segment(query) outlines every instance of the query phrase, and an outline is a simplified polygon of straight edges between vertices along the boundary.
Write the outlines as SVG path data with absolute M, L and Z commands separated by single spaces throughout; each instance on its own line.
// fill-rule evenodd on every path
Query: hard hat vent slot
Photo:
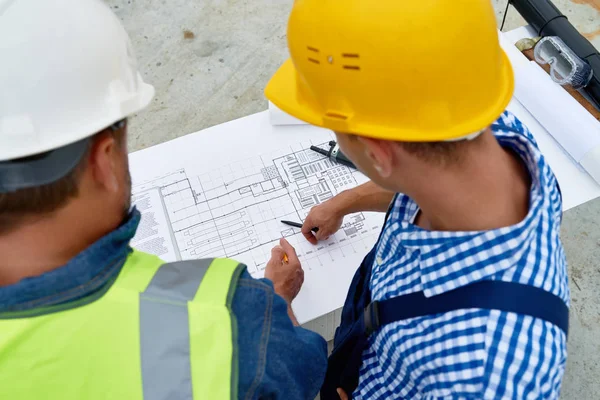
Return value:
M 342 120 L 347 120 L 348 118 L 347 116 L 340 114 L 332 112 L 328 112 L 324 115 L 327 117 Z
M 320 64 L 320 61 L 317 59 L 312 57 L 317 57 L 319 53 L 319 49 L 309 46 L 307 46 L 307 50 L 310 52 L 315 53 L 317 53 L 313 55 L 309 55 L 308 60 L 308 61 L 316 64 Z
M 342 56 L 345 59 L 352 59 L 356 60 L 360 59 L 360 55 L 356 53 L 343 53 Z M 350 70 L 360 71 L 360 66 L 354 65 L 343 65 L 343 69 Z

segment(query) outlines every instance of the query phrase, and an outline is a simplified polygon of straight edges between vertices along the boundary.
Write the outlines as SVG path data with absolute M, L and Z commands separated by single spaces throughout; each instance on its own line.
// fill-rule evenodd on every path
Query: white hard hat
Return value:
M 0 192 L 48 183 L 65 175 L 82 156 L 81 152 L 87 148 L 79 142 L 146 107 L 154 96 L 154 88 L 143 81 L 136 67 L 136 62 L 128 36 L 116 15 L 100 0 L 0 0 Z M 35 168 L 40 176 L 36 178 L 31 165 L 10 161 L 16 159 L 47 152 L 51 150 L 61 154 L 54 154 L 52 164 L 46 167 L 36 158 Z M 19 171 L 21 166 L 28 170 L 19 184 Z M 52 177 L 45 174 L 42 169 L 53 169 Z M 7 174 L 1 174 L 4 165 Z

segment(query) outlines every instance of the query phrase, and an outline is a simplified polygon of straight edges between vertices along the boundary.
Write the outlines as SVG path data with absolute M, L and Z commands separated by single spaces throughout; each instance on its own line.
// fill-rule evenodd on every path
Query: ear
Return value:
M 387 178 L 393 173 L 393 167 L 394 151 L 393 147 L 395 143 L 388 141 L 359 136 L 357 140 L 361 141 L 366 157 L 370 160 L 373 167 L 379 174 L 383 178 Z
M 112 192 L 119 192 L 119 169 L 120 165 L 119 160 L 121 156 L 122 149 L 114 135 L 106 131 L 97 135 L 93 140 L 90 151 L 89 166 L 94 180 L 97 185 L 105 190 Z

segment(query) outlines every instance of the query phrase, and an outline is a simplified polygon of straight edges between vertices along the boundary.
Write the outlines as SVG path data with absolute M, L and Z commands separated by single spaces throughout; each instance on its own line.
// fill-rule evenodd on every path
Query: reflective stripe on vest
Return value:
M 53 312 L 45 310 L 43 314 L 27 318 L 0 319 L 0 398 L 91 399 L 136 399 L 154 400 L 175 398 L 190 399 L 229 399 L 237 397 L 237 372 L 235 321 L 230 309 L 232 295 L 243 266 L 234 261 L 225 259 L 201 260 L 165 264 L 156 257 L 135 251 L 129 257 L 116 281 L 102 297 L 86 304 Z
M 229 399 L 236 388 L 231 379 L 233 347 L 231 316 L 227 307 L 227 300 L 232 277 L 238 265 L 235 261 L 224 259 L 205 259 L 165 264 L 159 269 L 146 289 L 140 296 L 140 322 L 142 373 L 144 400 L 208 398 Z M 212 359 L 210 363 L 194 363 L 195 359 Z M 207 318 L 200 321 L 200 313 Z M 199 310 L 190 314 L 200 304 Z

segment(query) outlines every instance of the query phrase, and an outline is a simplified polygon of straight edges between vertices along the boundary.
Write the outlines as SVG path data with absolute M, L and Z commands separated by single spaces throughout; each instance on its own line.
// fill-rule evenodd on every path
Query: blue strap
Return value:
M 427 298 L 423 292 L 418 292 L 396 297 L 379 302 L 375 301 L 371 303 L 365 308 L 364 315 L 365 332 L 367 336 L 376 331 L 381 327 L 392 322 L 423 316 L 443 313 L 460 309 L 478 308 L 503 311 L 526 315 L 547 321 L 555 325 L 568 334 L 569 309 L 562 299 L 551 293 L 539 288 L 512 282 L 494 281 L 487 281 L 478 282 L 444 293 Z

